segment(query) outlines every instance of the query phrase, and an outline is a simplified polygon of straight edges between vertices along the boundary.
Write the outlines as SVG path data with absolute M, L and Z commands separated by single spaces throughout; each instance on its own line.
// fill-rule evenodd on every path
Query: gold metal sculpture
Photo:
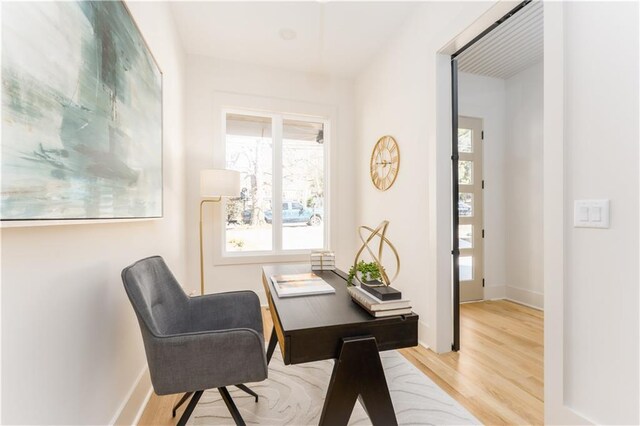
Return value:
M 359 236 L 363 244 L 357 252 L 354 262 L 354 270 L 356 269 L 362 253 L 366 249 L 377 265 L 380 273 L 381 281 L 381 285 L 390 285 L 397 277 L 400 271 L 400 260 L 397 251 L 392 243 L 387 238 L 385 235 L 390 221 L 384 220 L 374 229 L 367 226 L 360 226 L 358 229 Z M 396 268 L 395 273 L 390 280 L 386 271 L 382 264 L 382 257 L 384 244 L 387 244 L 395 256 L 396 264 Z M 377 252 L 377 256 L 369 246 L 369 243 L 377 236 L 379 239 L 379 244 Z M 370 235 L 366 239 L 363 235 L 364 230 L 370 231 Z M 356 272 L 355 278 L 361 285 L 364 282 L 358 277 Z M 365 283 L 370 286 L 371 286 L 371 283 Z

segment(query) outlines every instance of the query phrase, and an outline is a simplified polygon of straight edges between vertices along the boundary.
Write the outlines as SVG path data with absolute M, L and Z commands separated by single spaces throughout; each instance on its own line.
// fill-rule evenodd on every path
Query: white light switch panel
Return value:
M 597 228 L 609 228 L 610 222 L 610 202 L 606 199 L 599 200 L 574 200 L 574 227 Z

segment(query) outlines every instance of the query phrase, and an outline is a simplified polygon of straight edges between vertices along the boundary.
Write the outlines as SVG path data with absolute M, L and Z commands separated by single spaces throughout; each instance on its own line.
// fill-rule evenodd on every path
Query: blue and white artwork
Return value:
M 2 128 L 0 172 L 1 182 L 0 217 L 3 221 L 50 219 L 116 219 L 162 217 L 162 75 L 140 32 L 125 5 L 120 1 L 2 2 Z

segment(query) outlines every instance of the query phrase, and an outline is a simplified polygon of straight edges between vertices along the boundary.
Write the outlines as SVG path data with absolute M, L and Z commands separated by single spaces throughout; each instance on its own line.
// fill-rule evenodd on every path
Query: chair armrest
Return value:
M 189 299 L 190 321 L 190 331 L 198 331 L 221 330 L 240 328 L 249 328 L 263 335 L 263 324 L 259 298 L 253 291 L 237 291 L 193 297 Z
M 267 376 L 267 367 L 264 349 L 264 341 L 262 335 L 251 329 L 242 328 L 230 330 L 191 333 L 152 338 L 146 348 L 151 377 L 155 392 L 161 395 L 208 389 L 237 384 L 264 380 Z

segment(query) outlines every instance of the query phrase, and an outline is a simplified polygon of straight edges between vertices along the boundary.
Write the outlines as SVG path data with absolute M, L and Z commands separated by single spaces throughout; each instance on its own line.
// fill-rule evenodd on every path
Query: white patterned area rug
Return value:
M 275 425 L 318 425 L 326 392 L 334 364 L 334 360 L 329 360 L 296 365 L 284 366 L 278 347 L 269 365 L 269 378 L 261 383 L 247 383 L 249 387 L 259 395 L 259 402 L 255 403 L 254 398 L 233 386 L 227 388 L 247 424 Z M 477 419 L 395 350 L 380 353 L 398 422 L 402 425 L 456 425 L 481 424 Z M 211 389 L 203 394 L 188 423 L 192 425 L 230 425 L 235 424 L 217 389 Z M 356 402 L 349 425 L 370 425 L 371 423 L 361 404 Z

